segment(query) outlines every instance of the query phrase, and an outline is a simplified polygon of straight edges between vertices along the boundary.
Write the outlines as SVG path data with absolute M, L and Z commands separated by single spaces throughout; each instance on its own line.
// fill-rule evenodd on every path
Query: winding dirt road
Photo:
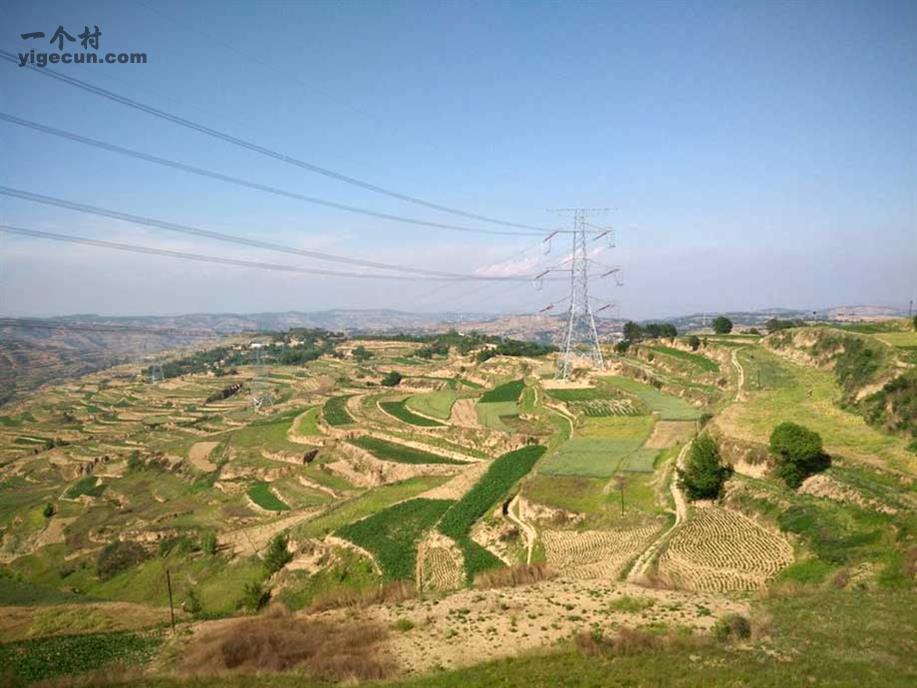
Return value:
M 527 553 L 526 563 L 531 565 L 535 542 L 537 538 L 537 531 L 529 522 L 525 520 L 523 504 L 518 494 L 510 502 L 507 511 L 507 515 L 508 519 L 518 526 L 525 540 Z
M 745 400 L 744 383 L 745 385 L 745 376 L 744 369 L 737 357 L 738 349 L 733 349 L 731 353 L 731 361 L 737 372 L 737 389 L 735 399 L 736 402 L 740 402 Z
M 672 480 L 670 488 L 675 507 L 675 521 L 673 525 L 656 538 L 650 546 L 638 557 L 627 576 L 627 581 L 631 583 L 639 583 L 646 579 L 646 572 L 655 556 L 667 540 L 669 535 L 682 523 L 688 518 L 688 505 L 686 497 L 678 485 L 677 471 Z M 680 451 L 675 462 L 676 469 L 683 468 L 685 458 L 692 442 L 687 442 Z

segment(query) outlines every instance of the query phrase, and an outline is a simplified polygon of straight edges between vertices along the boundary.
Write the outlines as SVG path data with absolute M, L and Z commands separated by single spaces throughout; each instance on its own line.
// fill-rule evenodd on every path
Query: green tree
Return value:
M 789 487 L 796 488 L 809 476 L 827 469 L 831 464 L 831 459 L 823 450 L 822 437 L 817 433 L 793 422 L 785 422 L 776 426 L 772 432 L 769 445 L 771 452 L 775 455 L 777 464 L 776 473 Z
M 286 534 L 281 533 L 274 537 L 271 541 L 264 557 L 264 566 L 266 571 L 269 576 L 274 574 L 293 559 L 293 555 L 288 549 L 288 538 Z
M 640 340 L 643 335 L 643 329 L 636 323 L 628 320 L 623 327 L 623 336 L 625 341 L 632 342 Z
M 614 348 L 615 352 L 620 355 L 624 355 L 628 351 L 630 344 L 628 340 L 624 339 L 615 343 Z
M 43 509 L 43 516 L 46 518 L 50 518 L 54 515 L 55 511 L 53 503 L 48 502 L 50 503 L 46 503 Z
M 399 372 L 395 371 L 391 371 L 385 375 L 381 381 L 381 384 L 384 386 L 393 387 L 398 385 L 402 381 L 403 377 Z
M 696 335 L 690 335 L 687 340 L 688 345 L 691 347 L 692 351 L 697 351 L 701 344 L 700 338 Z
M 366 349 L 363 345 L 359 345 L 353 349 L 352 353 L 355 360 L 359 362 L 364 362 L 372 358 L 373 358 L 374 354 L 370 351 Z
M 685 469 L 678 469 L 679 485 L 686 493 L 689 499 L 693 500 L 718 498 L 722 492 L 723 485 L 733 473 L 731 467 L 722 464 L 716 443 L 709 435 L 703 434 L 694 441 L 689 451 Z
M 724 316 L 718 316 L 713 320 L 712 325 L 713 329 L 716 334 L 729 334 L 733 328 L 733 324 L 731 320 Z

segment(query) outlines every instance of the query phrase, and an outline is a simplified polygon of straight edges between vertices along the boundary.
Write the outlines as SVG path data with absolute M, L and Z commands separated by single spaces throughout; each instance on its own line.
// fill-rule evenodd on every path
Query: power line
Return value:
M 371 273 L 356 273 L 330 270 L 319 268 L 309 268 L 204 255 L 200 254 L 127 244 L 54 233 L 0 224 L 0 232 L 19 235 L 131 252 L 226 265 L 305 274 L 368 279 L 383 279 L 405 281 L 455 281 L 454 278 L 441 277 L 394 275 Z M 507 278 L 486 278 L 470 276 L 464 281 L 475 281 L 499 279 L 503 281 L 520 281 Z
M 32 65 L 25 65 L 31 70 L 93 94 L 184 127 L 317 174 L 379 194 L 435 210 L 494 224 L 528 230 L 532 230 L 537 233 L 549 233 L 553 229 L 506 221 L 449 207 L 382 187 L 284 154 L 235 136 L 225 133 L 176 115 L 158 109 L 135 100 L 45 67 L 39 68 Z M 15 54 L 0 49 L 0 57 L 18 66 L 19 61 Z
M 346 204 L 330 201 L 227 175 L 217 172 L 156 156 L 41 124 L 5 113 L 0 112 L 0 120 L 63 138 L 100 149 L 193 174 L 292 199 L 376 218 L 413 225 L 461 232 L 494 235 L 534 235 L 534 232 L 507 232 L 499 230 L 489 230 L 435 222 L 375 211 Z
M 318 88 L 314 83 L 308 83 L 302 79 L 298 78 L 292 70 L 279 70 L 276 64 L 260 58 L 254 51 L 242 52 L 231 43 L 223 40 L 218 36 L 193 26 L 184 18 L 179 20 L 140 0 L 133 0 L 140 6 L 182 30 L 200 36 L 209 45 L 217 45 L 248 62 L 254 62 L 261 65 L 272 72 L 297 83 L 300 87 L 311 90 L 327 100 L 333 101 L 359 115 L 373 120 L 378 126 L 384 124 L 378 117 L 363 109 L 335 98 L 328 92 Z
M 297 248 L 269 242 L 197 228 L 192 226 L 158 220 L 75 202 L 0 185 L 0 194 L 89 214 L 206 238 L 284 253 L 351 265 L 389 270 L 423 276 L 459 280 L 490 281 L 526 281 L 529 277 L 507 278 L 482 276 L 438 271 L 366 260 Z M 324 273 L 346 275 L 352 273 Z

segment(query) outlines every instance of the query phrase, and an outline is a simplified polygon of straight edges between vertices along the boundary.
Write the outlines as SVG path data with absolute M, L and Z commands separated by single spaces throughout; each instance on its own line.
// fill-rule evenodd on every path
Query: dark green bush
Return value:
M 393 387 L 398 385 L 402 381 L 403 377 L 399 372 L 395 371 L 391 371 L 382 378 L 381 383 L 384 386 Z
M 264 557 L 264 566 L 266 571 L 269 576 L 274 574 L 293 559 L 293 555 L 288 549 L 288 538 L 286 534 L 282 533 L 274 537 L 271 541 Z
M 96 568 L 98 577 L 102 580 L 107 580 L 125 570 L 141 563 L 148 558 L 148 553 L 139 543 L 130 541 L 125 542 L 117 541 L 104 547 L 97 557 Z
M 258 611 L 267 605 L 270 599 L 270 590 L 266 588 L 259 582 L 253 581 L 244 585 L 242 596 L 238 604 L 239 608 L 245 611 L 253 613 Z
M 731 640 L 743 640 L 748 639 L 751 635 L 751 625 L 748 619 L 738 614 L 733 613 L 725 616 L 719 619 L 714 626 L 712 631 L 714 636 L 718 641 L 723 642 Z
M 820 435 L 800 425 L 790 422 L 784 422 L 775 427 L 770 438 L 770 450 L 777 458 L 776 474 L 790 487 L 796 489 L 809 476 L 827 469 L 831 463 L 830 457 L 824 453 Z

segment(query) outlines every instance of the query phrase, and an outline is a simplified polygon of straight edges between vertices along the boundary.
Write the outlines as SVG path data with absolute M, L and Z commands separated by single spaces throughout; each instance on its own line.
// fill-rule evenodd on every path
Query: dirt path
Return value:
M 687 500 L 678 485 L 677 468 L 683 468 L 684 461 L 692 442 L 688 442 L 680 451 L 675 461 L 676 472 L 672 479 L 671 492 L 675 506 L 675 523 L 654 540 L 646 550 L 638 557 L 627 576 L 627 581 L 631 583 L 638 583 L 646 579 L 646 572 L 653 560 L 667 540 L 670 534 L 682 523 L 687 519 L 688 513 Z
M 524 502 L 517 494 L 511 501 L 507 510 L 507 515 L 508 519 L 518 526 L 523 536 L 526 546 L 526 563 L 531 565 L 535 542 L 537 538 L 537 531 L 525 518 Z
M 218 537 L 220 544 L 227 545 L 235 554 L 248 555 L 258 554 L 269 542 L 275 535 L 321 513 L 325 508 L 313 508 L 303 510 L 269 523 L 259 524 L 220 533 Z
M 746 397 L 744 390 L 745 378 L 744 369 L 737 357 L 738 349 L 733 349 L 731 353 L 731 361 L 737 372 L 737 389 L 735 399 L 736 402 L 744 401 Z

